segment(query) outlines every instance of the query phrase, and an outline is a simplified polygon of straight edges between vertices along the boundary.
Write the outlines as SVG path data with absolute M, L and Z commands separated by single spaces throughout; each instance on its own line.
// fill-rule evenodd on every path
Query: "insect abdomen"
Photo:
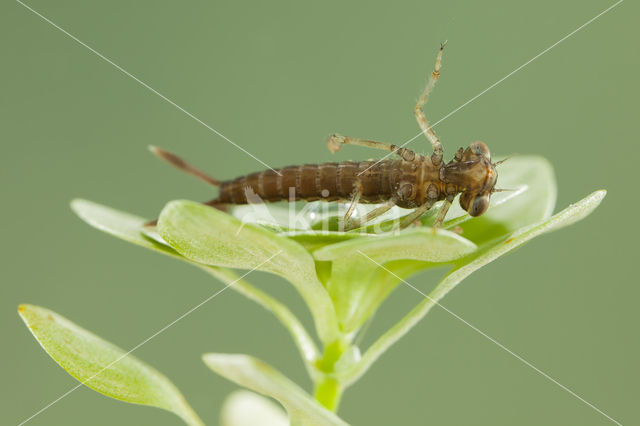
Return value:
M 372 161 L 313 164 L 286 167 L 276 171 L 269 170 L 240 177 L 233 180 L 221 182 L 220 195 L 216 202 L 223 204 L 247 204 L 247 187 L 249 193 L 254 193 L 264 201 L 269 202 L 288 200 L 300 200 L 309 201 L 322 200 L 326 201 L 349 200 L 353 192 L 357 181 L 362 185 L 362 195 L 360 201 L 372 203 L 380 202 L 389 198 L 392 192 L 392 160 L 387 160 L 376 163 Z

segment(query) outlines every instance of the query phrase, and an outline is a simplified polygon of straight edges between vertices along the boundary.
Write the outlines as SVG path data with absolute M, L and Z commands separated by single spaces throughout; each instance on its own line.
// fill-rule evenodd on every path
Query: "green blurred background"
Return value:
M 602 0 L 565 2 L 461 1 L 333 2 L 131 1 L 29 0 L 29 5 L 270 165 L 371 158 L 381 153 L 359 148 L 345 149 L 332 158 L 323 141 L 333 131 L 400 144 L 418 132 L 411 109 L 431 70 L 439 42 L 448 39 L 441 78 L 428 105 L 427 116 L 436 121 L 614 3 Z M 18 302 L 46 306 L 126 349 L 132 347 L 222 286 L 198 270 L 107 236 L 83 224 L 68 208 L 71 198 L 83 197 L 152 218 L 169 199 L 211 199 L 211 189 L 169 168 L 147 152 L 148 143 L 176 151 L 221 179 L 260 170 L 263 166 L 14 1 L 0 5 L 2 162 L 2 275 L 0 316 L 2 326 L 0 424 L 19 423 L 77 384 L 41 350 L 15 312 Z M 625 425 L 638 423 L 639 371 L 637 249 L 637 161 L 638 69 L 638 5 L 627 0 L 436 127 L 449 158 L 457 147 L 480 138 L 497 154 L 530 153 L 548 157 L 557 171 L 559 209 L 602 187 L 610 191 L 602 206 L 582 223 L 537 240 L 475 273 L 445 300 L 445 305 Z M 346 392 L 339 414 L 354 425 L 540 425 L 605 425 L 607 419 L 438 308 L 382 358 L 364 378 Z M 145 345 L 134 353 L 172 378 L 207 423 L 216 424 L 222 400 L 237 387 L 209 371 L 199 359 L 203 352 L 242 352 L 262 357 L 308 389 L 310 384 L 287 333 L 270 314 L 233 292 L 226 292 Z M 179 419 L 166 411 L 120 403 L 82 387 L 32 420 L 29 425 L 181 424 Z M 379 312 L 368 336 L 378 335 L 420 300 L 416 292 L 400 285 Z M 298 295 L 280 279 L 255 272 L 249 280 L 284 299 L 309 324 L 309 317 Z M 438 274 L 425 274 L 409 280 L 418 288 L 429 289 Z M 409 146 L 428 152 L 430 148 L 421 137 Z

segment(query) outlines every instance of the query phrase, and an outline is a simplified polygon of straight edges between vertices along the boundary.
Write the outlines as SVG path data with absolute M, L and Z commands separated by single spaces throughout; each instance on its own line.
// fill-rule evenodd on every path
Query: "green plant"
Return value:
M 286 414 L 271 401 L 252 392 L 238 391 L 228 398 L 221 411 L 221 422 L 226 425 L 250 424 L 259 420 L 260 424 L 287 424 L 287 420 L 292 424 L 319 425 L 346 424 L 335 415 L 343 391 L 364 374 L 379 357 L 414 326 L 442 298 L 472 272 L 537 236 L 576 222 L 591 213 L 605 197 L 605 191 L 596 191 L 577 203 L 552 216 L 556 195 L 556 186 L 552 169 L 546 160 L 536 157 L 516 157 L 500 168 L 500 185 L 518 190 L 495 194 L 489 212 L 474 219 L 458 208 L 452 208 L 443 229 L 434 232 L 429 226 L 435 217 L 426 214 L 421 225 L 399 232 L 393 231 L 393 223 L 402 212 L 398 208 L 366 228 L 346 233 L 336 231 L 337 212 L 320 213 L 317 204 L 298 213 L 298 221 L 289 223 L 290 209 L 278 205 L 237 207 L 227 214 L 192 201 L 171 201 L 162 211 L 155 231 L 144 228 L 144 219 L 84 200 L 74 200 L 71 207 L 87 223 L 118 238 L 193 264 L 273 313 L 288 330 L 295 343 L 315 388 L 310 395 L 270 366 L 248 355 L 211 353 L 203 355 L 203 362 L 218 374 L 252 391 L 274 398 L 285 408 Z M 203 423 L 167 378 L 135 357 L 46 309 L 30 305 L 20 305 L 19 313 L 38 341 L 54 360 L 74 377 L 92 389 L 116 399 L 163 408 L 174 412 L 191 426 Z M 421 302 L 362 353 L 355 342 L 364 325 L 394 288 L 408 276 L 430 268 L 448 268 L 443 278 Z M 321 349 L 289 308 L 237 275 L 230 269 L 261 270 L 280 275 L 295 287 L 310 308 Z

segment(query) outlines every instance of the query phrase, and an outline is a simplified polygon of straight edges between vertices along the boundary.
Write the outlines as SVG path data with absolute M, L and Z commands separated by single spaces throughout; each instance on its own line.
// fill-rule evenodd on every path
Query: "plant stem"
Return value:
M 314 392 L 314 398 L 322 405 L 333 412 L 337 411 L 342 394 L 342 387 L 336 378 L 326 377 L 316 384 Z
M 342 395 L 343 386 L 337 379 L 332 376 L 335 367 L 335 363 L 339 360 L 343 353 L 348 349 L 349 345 L 345 340 L 337 340 L 325 347 L 322 359 L 317 360 L 316 365 L 321 374 L 315 382 L 314 397 L 319 403 L 334 413 L 337 409 Z

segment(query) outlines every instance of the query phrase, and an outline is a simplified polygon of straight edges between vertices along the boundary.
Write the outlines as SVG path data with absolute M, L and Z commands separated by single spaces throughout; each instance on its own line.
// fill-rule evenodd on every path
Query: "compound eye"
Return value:
M 480 216 L 488 209 L 489 205 L 489 197 L 487 194 L 482 196 L 478 196 L 474 198 L 470 208 L 467 212 L 473 217 Z
M 472 143 L 469 147 L 474 154 L 479 155 L 490 161 L 490 151 L 487 145 L 481 141 L 477 141 Z

